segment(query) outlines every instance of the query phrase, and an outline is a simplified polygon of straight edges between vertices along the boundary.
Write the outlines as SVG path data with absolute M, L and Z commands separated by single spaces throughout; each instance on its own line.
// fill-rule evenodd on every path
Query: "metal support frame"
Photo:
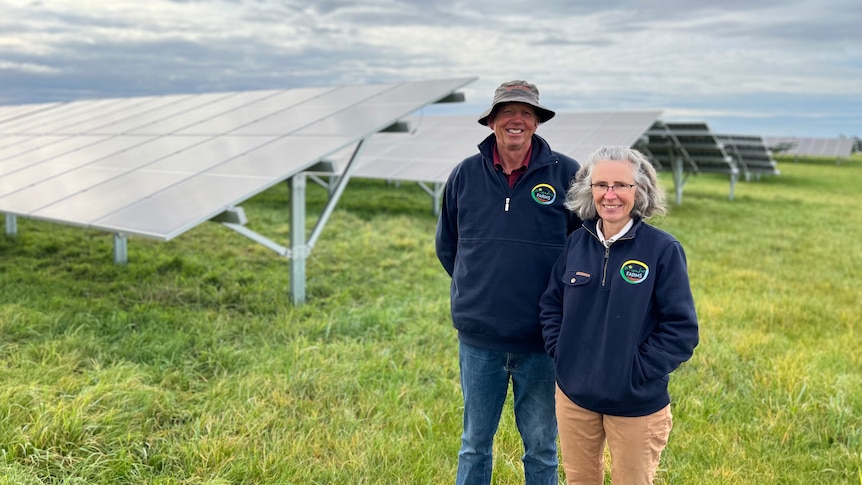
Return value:
M 305 173 L 297 173 L 289 181 L 291 197 L 291 219 L 290 242 L 291 251 L 290 266 L 290 294 L 291 300 L 295 305 L 305 302 L 306 260 L 310 251 L 305 239 L 306 211 L 306 192 L 307 182 Z
M 114 233 L 114 247 L 113 251 L 115 263 L 125 265 L 128 261 L 128 253 L 127 244 L 128 238 L 126 234 L 120 233 Z M 17 216 L 12 214 L 5 214 L 5 223 L 6 235 L 11 236 L 15 236 L 18 234 L 17 221 Z
M 735 187 L 738 180 L 739 176 L 738 170 L 734 170 L 730 175 L 730 181 L 729 200 L 732 201 L 734 200 L 735 192 Z
M 308 245 L 309 251 L 312 249 L 329 218 L 334 210 L 348 183 L 356 167 L 359 156 L 364 146 L 366 139 L 362 138 L 356 146 L 343 172 L 332 191 L 325 207 L 313 230 L 308 239 Z
M 437 182 L 430 186 L 424 182 L 418 182 L 419 187 L 421 188 L 432 197 L 432 210 L 435 216 L 440 215 L 441 207 L 442 196 L 445 188 L 445 184 Z
M 306 259 L 312 250 L 344 191 L 356 166 L 357 160 L 366 141 L 363 137 L 356 146 L 342 174 L 339 178 L 320 216 L 306 241 L 305 234 L 306 192 L 307 181 L 305 173 L 296 174 L 291 179 L 291 271 L 290 294 L 292 302 L 297 305 L 305 302 L 305 277 Z
M 662 136 L 666 137 L 670 142 L 666 144 L 667 156 L 670 161 L 670 167 L 674 185 L 675 205 L 681 205 L 684 186 L 691 172 L 697 172 L 698 168 L 696 164 L 675 134 L 669 129 L 667 125 L 661 123 L 657 126 L 662 130 Z M 644 151 L 649 154 L 649 150 L 646 146 L 650 140 L 647 135 L 645 140 L 643 137 L 638 143 L 644 145 Z M 686 165 L 690 166 L 692 170 L 690 172 L 685 170 Z
M 17 216 L 12 214 L 5 214 L 5 225 L 6 235 L 11 236 L 17 235 Z
M 666 125 L 663 125 L 664 135 L 670 139 L 671 143 L 667 145 L 668 157 L 671 161 L 671 170 L 674 183 L 675 203 L 679 206 L 682 202 L 683 188 L 688 179 L 691 174 L 701 172 L 695 161 L 690 155 L 678 138 Z M 731 171 L 729 175 L 730 188 L 728 197 L 730 201 L 734 201 L 735 189 L 736 184 L 740 177 L 739 170 L 736 165 L 732 156 L 725 154 L 726 160 L 731 167 Z M 685 169 L 686 164 L 690 166 L 693 170 L 687 172 Z M 722 153 L 725 153 L 723 147 L 721 147 Z
M 303 172 L 295 173 L 286 180 L 290 191 L 290 240 L 289 247 L 285 247 L 248 228 L 244 212 L 238 207 L 231 207 L 212 217 L 212 221 L 220 224 L 271 249 L 280 255 L 290 259 L 290 298 L 294 304 L 302 304 L 305 300 L 306 261 L 334 210 L 358 164 L 357 161 L 370 133 L 358 141 L 343 172 L 337 177 L 331 177 L 328 183 L 329 199 L 310 233 L 306 238 L 306 193 L 308 176 L 320 184 L 323 180 L 312 172 L 318 171 L 325 174 L 332 173 L 332 163 L 323 158 L 314 165 L 305 167 Z M 115 264 L 128 264 L 128 234 L 122 232 L 114 232 L 113 237 L 113 254 Z M 379 131 L 411 133 L 410 125 L 407 121 L 397 120 Z M 18 231 L 16 215 L 4 214 L 6 235 L 16 235 Z M 452 92 L 438 99 L 433 103 L 463 102 L 465 98 L 464 93 Z M 435 198 L 435 206 L 438 206 L 441 189 L 435 189 L 432 194 Z M 168 237 L 168 234 L 156 233 L 152 236 Z M 413 97 L 406 95 L 404 104 Z M 352 128 L 348 133 L 354 133 Z
M 114 233 L 114 263 L 124 265 L 128 263 L 128 236 L 123 233 Z
M 285 247 L 245 227 L 244 211 L 241 216 L 223 214 L 213 219 L 234 231 L 259 243 L 281 255 L 290 259 L 290 285 L 289 290 L 291 301 L 295 306 L 305 303 L 306 261 L 342 195 L 354 170 L 365 141 L 363 138 L 357 145 L 343 172 L 330 187 L 330 195 L 322 212 L 311 232 L 306 239 L 306 200 L 308 179 L 310 175 L 304 172 L 293 175 L 287 182 L 290 192 L 290 248 Z M 240 208 L 233 208 L 231 212 Z
M 675 201 L 676 205 L 682 204 L 683 188 L 687 178 L 684 174 L 683 158 L 676 156 L 671 153 L 671 166 L 672 176 L 674 183 Z

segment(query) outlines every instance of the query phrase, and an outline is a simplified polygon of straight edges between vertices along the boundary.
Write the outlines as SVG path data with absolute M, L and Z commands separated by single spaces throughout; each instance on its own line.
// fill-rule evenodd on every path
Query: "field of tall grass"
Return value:
M 112 235 L 20 218 L 16 237 L 0 235 L 0 485 L 58 484 L 453 484 L 461 423 L 456 337 L 448 316 L 448 278 L 433 254 L 434 217 L 429 196 L 415 185 L 353 179 L 308 260 L 306 305 L 289 304 L 289 261 L 215 223 L 203 224 L 169 243 L 130 239 L 128 266 L 112 264 Z M 701 342 L 692 359 L 671 376 L 674 426 L 656 484 L 862 484 L 862 157 L 847 161 L 778 159 L 781 175 L 737 184 L 734 201 L 728 200 L 729 180 L 713 174 L 690 178 L 681 203 L 655 223 L 677 236 L 686 248 L 701 327 Z M 244 203 L 252 228 L 279 242 L 289 240 L 288 189 L 282 184 Z M 519 439 L 510 411 L 505 412 L 495 445 L 494 484 L 523 484 Z M 325 202 L 325 190 L 309 183 L 309 212 L 316 214 Z

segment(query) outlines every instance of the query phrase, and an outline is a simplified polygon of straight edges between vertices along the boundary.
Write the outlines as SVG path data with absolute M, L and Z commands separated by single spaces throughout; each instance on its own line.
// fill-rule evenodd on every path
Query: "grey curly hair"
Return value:
M 598 215 L 593 198 L 591 185 L 593 167 L 602 160 L 629 161 L 632 165 L 633 175 L 636 186 L 634 206 L 631 213 L 632 217 L 646 219 L 654 215 L 666 214 L 665 192 L 658 182 L 655 169 L 646 157 L 640 151 L 624 146 L 602 146 L 593 152 L 579 170 L 566 195 L 565 207 L 577 214 L 583 220 L 595 219 Z

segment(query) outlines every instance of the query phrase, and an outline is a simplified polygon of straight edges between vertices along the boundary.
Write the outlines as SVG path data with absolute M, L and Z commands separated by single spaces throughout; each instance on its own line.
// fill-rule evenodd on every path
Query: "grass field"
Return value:
M 289 301 L 288 261 L 218 224 L 204 224 L 168 243 L 131 239 L 128 266 L 112 264 L 112 235 L 19 218 L 17 237 L 0 236 L 0 484 L 453 484 L 461 421 L 456 337 L 448 316 L 448 280 L 433 251 L 434 218 L 429 197 L 415 185 L 388 186 L 384 182 L 353 180 L 307 262 L 307 304 L 295 308 Z M 739 183 L 732 202 L 726 177 L 702 175 L 689 179 L 681 204 L 655 223 L 677 236 L 686 248 L 701 327 L 701 342 L 692 359 L 671 376 L 674 426 L 656 484 L 862 484 L 862 183 L 862 157 L 845 162 L 779 159 L 780 176 Z M 288 193 L 282 184 L 244 203 L 252 228 L 279 242 L 289 240 Z M 509 410 L 496 439 L 495 484 L 522 484 L 521 445 Z M 315 215 L 325 202 L 325 191 L 309 183 L 309 211 Z

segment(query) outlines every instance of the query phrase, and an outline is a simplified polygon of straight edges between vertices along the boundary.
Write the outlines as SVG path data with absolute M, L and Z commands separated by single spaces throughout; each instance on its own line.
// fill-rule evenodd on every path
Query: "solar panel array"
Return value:
M 478 115 L 451 115 L 409 118 L 409 125 L 412 129 L 409 135 L 401 133 L 378 133 L 369 138 L 363 147 L 352 177 L 415 182 L 432 196 L 432 209 L 436 212 L 439 208 L 444 185 L 452 169 L 465 158 L 476 153 L 478 144 L 492 132 L 487 126 L 477 124 Z M 633 112 L 609 112 L 557 113 L 553 119 L 539 126 L 537 133 L 548 141 L 552 149 L 581 161 L 600 145 L 619 145 L 632 146 L 655 121 L 661 113 L 660 111 L 637 111 Z M 346 164 L 353 149 L 345 149 L 329 157 L 335 171 L 321 175 L 337 176 Z
M 727 154 L 731 156 L 747 181 L 765 175 L 779 175 L 780 173 L 771 152 L 765 144 L 762 137 L 749 135 L 739 135 L 717 134 L 717 138 Z
M 458 98 L 453 92 L 476 79 L 463 78 L 403 83 L 109 99 L 0 107 L 0 212 L 7 215 L 7 234 L 20 216 L 169 241 L 202 222 L 215 219 L 287 256 L 292 251 L 221 218 L 232 213 L 237 204 L 284 180 L 291 179 L 295 192 L 304 192 L 304 172 L 320 169 L 319 161 L 331 162 L 330 187 L 340 193 L 350 176 L 420 183 L 435 199 L 435 210 L 447 178 L 456 164 L 476 152 L 476 145 L 492 131 L 476 122 L 476 115 L 407 117 L 427 104 Z M 559 113 L 536 131 L 556 150 L 580 161 L 601 145 L 625 145 L 643 150 L 658 169 L 672 171 L 677 203 L 681 203 L 682 189 L 690 174 L 717 173 L 729 175 L 731 200 L 737 179 L 779 174 L 770 147 L 784 146 L 792 154 L 847 157 L 852 153 L 855 139 L 763 138 L 758 136 L 713 134 L 705 122 L 661 122 L 657 111 Z M 292 232 L 304 232 L 304 200 L 292 200 L 302 210 L 292 213 Z M 304 259 L 314 241 L 295 240 L 292 233 L 293 259 Z M 292 265 L 291 280 L 304 276 L 304 268 Z M 389 133 L 387 129 L 406 125 L 411 133 Z M 324 211 L 331 211 L 337 193 Z M 294 301 L 304 298 L 301 288 Z M 317 223 L 325 224 L 326 213 Z
M 314 165 L 317 161 L 382 129 L 426 105 L 444 98 L 476 78 L 454 79 L 369 85 L 92 100 L 0 107 L 0 213 L 165 240 L 169 240 L 279 182 Z
M 547 123 L 540 126 L 537 132 L 548 141 L 553 149 L 582 161 L 594 150 L 603 145 L 619 145 L 632 146 L 644 151 L 659 170 L 673 171 L 675 166 L 674 183 L 677 203 L 681 203 L 682 189 L 688 176 L 702 172 L 728 174 L 731 183 L 730 196 L 732 200 L 735 183 L 741 173 L 748 180 L 765 175 L 778 175 L 777 164 L 759 136 L 713 134 L 706 123 L 696 122 L 665 123 L 657 120 L 661 111 L 637 111 L 633 112 L 601 112 L 559 113 Z M 444 183 L 452 169 L 460 160 L 476 152 L 476 144 L 491 132 L 488 128 L 477 123 L 474 116 L 435 116 L 408 120 L 414 129 L 410 137 L 393 133 L 378 133 L 367 140 L 353 177 L 435 184 L 433 188 L 422 185 L 435 199 L 435 209 Z M 352 149 L 345 149 L 330 157 L 336 168 L 344 165 Z
M 701 173 L 717 173 L 729 175 L 730 184 L 729 199 L 733 199 L 734 191 L 739 172 L 732 158 L 725 151 L 706 123 L 696 122 L 664 122 L 658 121 L 645 134 L 643 140 L 637 147 L 646 153 L 658 170 L 667 170 L 673 173 L 675 198 L 676 204 L 681 204 L 683 188 L 690 175 Z
M 477 152 L 477 145 L 492 132 L 488 127 L 477 123 L 478 116 L 468 115 L 453 115 L 449 116 L 432 116 L 410 119 L 413 132 L 408 135 L 396 133 L 379 133 L 372 136 L 365 145 L 353 176 L 366 178 L 423 182 L 444 183 L 454 166 L 463 159 Z M 605 112 L 559 113 L 551 120 L 539 126 L 536 133 L 548 141 L 552 149 L 578 160 L 583 160 L 594 150 L 602 145 L 619 145 L 632 146 L 655 121 L 662 112 L 658 111 L 641 112 Z M 343 167 L 350 151 L 343 150 L 330 157 L 337 167 Z
M 715 135 L 710 130 L 706 123 L 696 122 L 657 122 L 646 133 L 647 138 L 646 143 L 641 147 L 647 149 L 658 168 L 665 169 L 671 167 L 675 160 L 680 159 L 684 161 L 685 171 L 693 173 L 717 173 L 734 175 L 738 173 L 732 158 L 725 151 Z
M 811 138 L 789 137 L 765 137 L 765 142 L 773 151 L 778 152 L 801 156 L 820 156 L 827 157 L 846 158 L 850 157 L 853 152 L 855 140 L 850 138 Z

